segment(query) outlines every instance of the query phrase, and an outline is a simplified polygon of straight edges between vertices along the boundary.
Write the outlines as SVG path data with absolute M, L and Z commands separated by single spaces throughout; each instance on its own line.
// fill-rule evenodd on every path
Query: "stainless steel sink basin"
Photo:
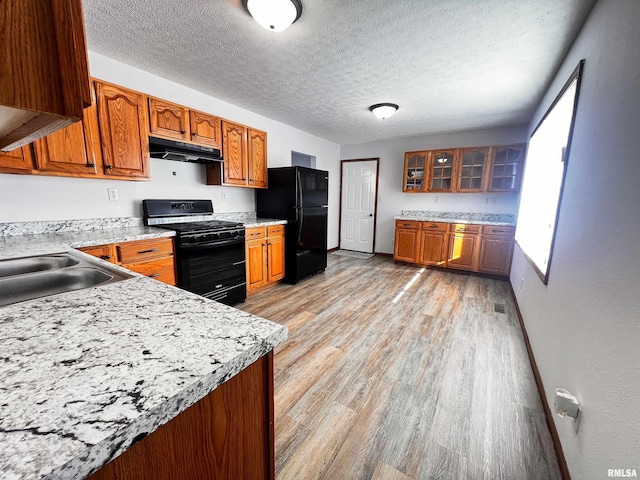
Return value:
M 5 260 L 0 262 L 0 307 L 28 300 L 107 284 L 131 278 L 131 276 L 97 262 L 69 252 L 61 254 Z
M 44 256 L 10 259 L 0 262 L 0 277 L 5 277 L 22 274 L 57 269 L 71 266 L 78 265 L 79 261 L 65 254 L 59 255 L 48 255 Z

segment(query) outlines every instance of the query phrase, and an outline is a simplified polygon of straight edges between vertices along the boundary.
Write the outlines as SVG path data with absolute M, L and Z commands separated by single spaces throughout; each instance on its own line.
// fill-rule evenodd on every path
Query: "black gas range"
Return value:
M 192 292 L 228 305 L 233 305 L 244 302 L 246 298 L 245 229 L 242 223 L 209 219 L 213 212 L 213 206 L 211 200 L 143 200 L 144 220 L 147 225 L 176 231 L 176 263 L 179 287 Z

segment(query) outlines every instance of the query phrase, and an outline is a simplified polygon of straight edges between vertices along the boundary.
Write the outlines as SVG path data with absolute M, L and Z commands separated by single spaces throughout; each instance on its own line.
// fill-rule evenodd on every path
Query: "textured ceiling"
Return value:
M 596 0 L 303 0 L 303 16 L 285 32 L 275 34 L 260 27 L 243 8 L 240 0 L 84 0 L 89 49 L 340 144 L 355 143 L 406 136 L 465 130 L 527 123 L 556 69 Z M 367 110 L 370 105 L 382 102 L 398 103 L 401 109 L 390 119 L 380 121 Z

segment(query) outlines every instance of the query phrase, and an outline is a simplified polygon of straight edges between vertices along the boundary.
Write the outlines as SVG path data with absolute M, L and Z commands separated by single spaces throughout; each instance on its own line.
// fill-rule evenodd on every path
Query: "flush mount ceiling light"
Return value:
M 243 5 L 255 20 L 259 24 L 266 29 L 277 32 L 283 31 L 296 21 L 301 16 L 302 10 L 302 5 L 300 0 L 243 0 Z
M 380 119 L 384 119 L 388 118 L 394 114 L 398 110 L 399 106 L 397 104 L 389 103 L 379 103 L 381 104 L 376 104 L 369 107 L 369 109 L 374 115 Z

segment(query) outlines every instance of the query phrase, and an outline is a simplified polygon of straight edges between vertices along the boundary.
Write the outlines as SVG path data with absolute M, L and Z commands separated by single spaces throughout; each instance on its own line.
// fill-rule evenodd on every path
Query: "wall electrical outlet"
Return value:
M 486 199 L 486 203 L 490 205 L 495 205 L 496 203 L 496 197 L 487 197 Z
M 222 201 L 226 201 L 227 199 L 227 193 L 225 192 L 221 192 L 221 199 Z
M 117 189 L 113 188 L 107 188 L 108 196 L 109 201 L 118 201 L 118 194 Z
M 439 203 L 440 198 L 441 197 L 438 196 L 434 197 L 434 203 L 437 203 L 435 204 Z
M 521 278 L 520 285 L 520 291 L 522 291 L 524 286 L 524 278 Z

